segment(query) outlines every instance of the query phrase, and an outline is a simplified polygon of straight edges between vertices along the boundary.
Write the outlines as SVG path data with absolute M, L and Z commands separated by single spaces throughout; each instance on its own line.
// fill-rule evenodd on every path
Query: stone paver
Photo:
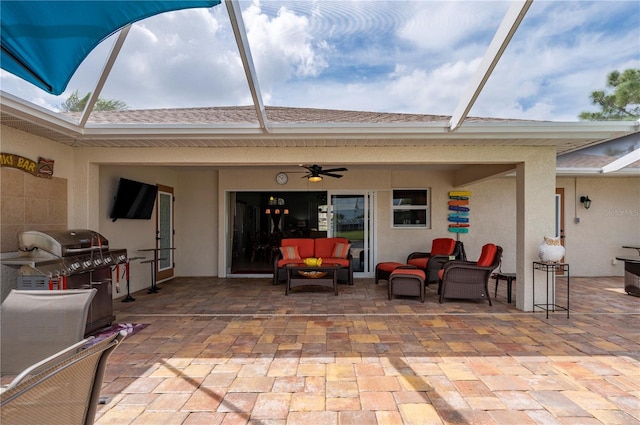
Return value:
M 622 287 L 622 278 L 572 278 L 572 308 L 569 320 L 564 314 L 545 315 L 518 311 L 506 302 L 506 289 L 502 285 L 492 308 L 484 302 L 451 300 L 439 305 L 434 284 L 428 287 L 425 304 L 398 297 L 388 301 L 386 283 L 374 284 L 372 279 L 357 279 L 354 286 L 341 285 L 339 297 L 323 291 L 298 291 L 294 296 L 285 297 L 282 285 L 272 286 L 270 279 L 177 278 L 162 284 L 159 294 L 135 293 L 136 303 L 113 302 L 118 322 L 145 323 L 149 326 L 126 338 L 110 358 L 102 390 L 108 402 L 98 408 L 95 425 L 171 424 L 190 425 L 276 425 L 525 424 L 640 424 L 640 329 L 628 325 L 639 320 L 638 299 L 616 291 L 601 291 L 602 287 Z

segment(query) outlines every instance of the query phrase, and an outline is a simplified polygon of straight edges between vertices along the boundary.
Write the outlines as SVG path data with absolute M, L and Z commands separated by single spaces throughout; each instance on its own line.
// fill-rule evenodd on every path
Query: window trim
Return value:
M 427 187 L 422 187 L 420 188 L 395 188 L 391 189 L 391 197 L 390 201 L 391 207 L 390 222 L 391 228 L 404 229 L 431 229 L 431 211 L 430 206 L 431 202 L 430 197 L 431 193 L 431 189 Z M 397 191 L 425 191 L 425 205 L 414 204 L 398 205 L 394 205 L 395 193 Z M 425 223 L 395 223 L 395 213 L 398 211 L 413 211 L 411 210 L 424 211 L 425 219 Z

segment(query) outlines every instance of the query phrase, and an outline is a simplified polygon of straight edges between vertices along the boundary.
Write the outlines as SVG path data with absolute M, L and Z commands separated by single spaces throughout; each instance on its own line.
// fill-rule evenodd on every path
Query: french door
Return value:
M 169 279 L 174 276 L 174 192 L 173 187 L 158 185 L 158 192 L 156 210 L 157 211 L 156 246 L 157 259 L 156 266 L 156 276 L 158 281 Z
M 374 214 L 373 216 L 375 197 L 374 192 L 348 192 L 328 191 L 327 221 L 328 235 L 334 237 L 343 237 L 348 239 L 352 244 L 351 248 L 354 277 L 371 277 L 374 269 L 373 261 L 374 255 Z

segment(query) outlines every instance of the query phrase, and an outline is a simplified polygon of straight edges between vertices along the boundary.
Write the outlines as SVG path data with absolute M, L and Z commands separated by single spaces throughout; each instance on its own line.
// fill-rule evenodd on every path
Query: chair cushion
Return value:
M 431 256 L 438 255 L 451 255 L 454 251 L 456 243 L 454 239 L 448 238 L 437 238 L 432 241 L 432 245 L 430 254 Z
M 426 269 L 429 259 L 429 257 L 422 257 L 418 258 L 409 259 L 407 264 L 415 266 L 422 269 Z
M 331 257 L 334 258 L 347 258 L 351 245 L 352 244 L 344 243 L 336 243 L 334 246 L 333 251 Z
M 438 277 L 441 281 L 443 279 L 444 271 L 445 271 L 444 269 L 440 269 L 439 271 L 438 269 Z
M 299 254 L 301 258 L 305 258 L 316 257 L 314 253 L 314 240 L 310 238 L 286 238 L 281 240 L 281 247 L 292 246 L 297 246 Z
M 394 270 L 393 270 L 390 276 L 393 278 L 394 277 L 404 275 L 415 276 L 423 281 L 424 281 L 425 277 L 425 272 L 419 269 L 407 268 L 398 268 Z
M 297 246 L 293 245 L 294 246 L 284 246 L 279 248 L 282 254 L 282 259 L 287 260 L 294 260 L 301 259 Z
M 338 243 L 348 244 L 350 242 L 345 238 L 338 237 L 334 238 L 318 238 L 314 240 L 315 248 L 315 257 L 322 258 L 333 257 L 334 246 Z
M 399 267 L 404 266 L 405 266 L 405 264 L 397 262 L 382 262 L 377 264 L 376 269 L 387 272 L 391 272 Z
M 494 261 L 496 253 L 497 253 L 497 249 L 496 245 L 492 244 L 485 244 L 482 249 L 480 257 L 478 260 L 477 265 L 483 267 L 487 267 L 492 265 Z

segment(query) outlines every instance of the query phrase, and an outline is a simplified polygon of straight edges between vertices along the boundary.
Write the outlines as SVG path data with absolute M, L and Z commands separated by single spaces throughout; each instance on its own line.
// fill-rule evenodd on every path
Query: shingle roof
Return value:
M 616 160 L 616 157 L 585 154 L 578 152 L 568 154 L 559 156 L 556 163 L 557 168 L 592 168 L 599 169 Z M 640 168 L 640 161 L 637 161 L 624 168 Z
M 136 124 L 150 124 L 154 123 L 175 124 L 245 124 L 258 122 L 254 106 L 241 106 L 237 107 L 212 107 L 132 110 L 116 111 L 94 111 L 88 121 L 92 123 L 109 124 L 123 123 Z M 353 123 L 362 124 L 432 123 L 447 124 L 452 117 L 443 115 L 388 113 L 302 108 L 278 107 L 265 107 L 266 114 L 270 123 L 295 124 Z M 528 120 L 468 117 L 465 122 L 524 122 Z M 79 119 L 81 113 L 66 113 L 65 115 L 75 120 Z

